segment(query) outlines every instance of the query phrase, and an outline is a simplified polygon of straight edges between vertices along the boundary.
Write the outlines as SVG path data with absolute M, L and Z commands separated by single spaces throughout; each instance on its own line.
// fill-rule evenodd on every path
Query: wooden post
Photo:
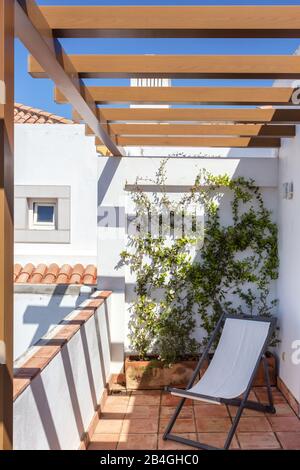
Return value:
M 14 192 L 13 169 L 14 112 L 14 0 L 0 0 L 0 449 L 12 450 L 13 406 L 13 206 Z

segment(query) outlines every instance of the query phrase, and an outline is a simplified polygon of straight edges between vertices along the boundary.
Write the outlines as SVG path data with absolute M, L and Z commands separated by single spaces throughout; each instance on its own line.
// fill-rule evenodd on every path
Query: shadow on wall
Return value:
M 36 329 L 31 338 L 29 336 L 25 342 L 27 343 L 25 350 L 21 354 L 28 348 L 32 346 L 44 336 L 49 330 L 57 325 L 79 305 L 80 305 L 87 296 L 78 295 L 76 299 L 72 302 L 70 306 L 62 306 L 61 304 L 64 300 L 69 285 L 61 285 L 56 286 L 51 296 L 49 296 L 49 301 L 47 305 L 29 305 L 27 306 L 23 315 L 23 325 L 36 325 Z M 20 357 L 20 354 L 16 355 Z M 38 293 L 36 294 L 38 298 Z M 17 332 L 16 335 L 18 337 Z
M 112 361 L 112 353 L 114 345 L 111 344 L 109 303 L 106 299 L 91 318 L 82 325 L 82 320 L 74 318 L 62 320 L 61 325 L 81 324 L 81 329 L 66 343 L 62 343 L 61 339 L 56 338 L 40 341 L 44 351 L 49 347 L 49 355 L 54 347 L 60 346 L 61 350 L 50 362 L 42 372 L 36 370 L 30 386 L 16 399 L 14 406 L 15 429 L 14 434 L 14 449 L 49 449 L 53 450 L 66 449 L 77 449 L 84 438 L 95 412 L 99 413 L 99 401 L 107 382 L 110 372 L 110 365 Z M 28 376 L 34 375 L 34 370 L 28 369 Z M 84 311 L 89 307 L 79 307 L 77 311 Z M 26 377 L 26 367 L 22 371 L 22 377 Z M 36 432 L 32 433 L 33 428 Z
M 108 158 L 106 163 L 99 178 L 98 183 L 98 206 L 102 206 L 101 205 L 110 186 L 112 182 L 118 168 L 121 162 L 121 158 L 115 157 L 111 158 Z

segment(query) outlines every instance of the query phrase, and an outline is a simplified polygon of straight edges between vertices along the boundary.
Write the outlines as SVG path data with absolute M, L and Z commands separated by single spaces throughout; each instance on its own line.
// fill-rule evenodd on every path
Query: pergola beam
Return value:
M 221 122 L 234 123 L 232 122 L 245 123 L 274 123 L 278 124 L 291 123 L 300 123 L 300 109 L 260 109 L 256 108 L 242 109 L 235 108 L 231 109 L 213 108 L 215 109 L 195 108 L 169 108 L 165 109 L 161 108 L 144 109 L 140 108 L 102 108 L 101 113 L 107 122 L 146 122 L 213 122 L 211 123 Z
M 25 46 L 29 51 L 41 65 L 45 71 L 48 77 L 52 79 L 67 99 L 70 104 L 74 107 L 86 122 L 93 130 L 95 134 L 111 152 L 113 155 L 122 156 L 121 152 L 108 134 L 105 127 L 105 120 L 102 116 L 100 123 L 94 102 L 90 97 L 88 91 L 79 78 L 76 70 L 58 41 L 52 37 L 52 31 L 34 0 L 17 0 L 15 10 L 15 17 L 16 33 Z
M 11 450 L 13 443 L 13 251 L 14 229 L 13 225 L 14 209 L 14 178 L 13 174 L 14 166 L 14 2 L 10 0 L 0 0 L 0 80 L 1 84 L 0 105 L 0 449 Z
M 134 103 L 143 104 L 211 104 L 238 105 L 293 105 L 292 100 L 294 89 L 285 87 L 205 87 L 132 87 L 106 86 L 102 87 L 92 86 L 87 88 L 90 95 L 96 104 L 107 104 L 111 103 L 128 104 Z M 69 102 L 60 90 L 56 88 L 54 93 L 55 101 L 61 104 Z
M 116 137 L 118 145 L 127 146 L 153 146 L 196 147 L 220 147 L 225 148 L 230 147 L 235 148 L 239 147 L 240 148 L 280 148 L 280 138 L 259 138 L 237 137 L 223 137 L 225 138 L 217 137 L 145 137 L 137 136 L 133 137 L 129 136 L 118 136 Z
M 69 55 L 69 59 L 80 78 L 203 78 L 234 79 L 300 79 L 300 56 L 290 55 L 190 55 L 96 55 Z M 36 78 L 47 78 L 48 74 L 42 63 L 39 63 L 36 56 L 29 59 L 29 73 Z
M 109 131 L 118 136 L 166 136 L 235 136 L 258 137 L 295 137 L 295 126 L 277 125 L 248 124 L 208 124 L 204 125 L 190 124 L 154 124 L 141 123 L 137 124 L 109 124 Z M 94 135 L 90 128 L 87 128 L 86 135 Z
M 300 38 L 300 6 L 245 6 L 94 6 L 45 6 L 41 9 L 54 33 L 57 37 L 148 37 L 152 38 L 161 37 L 178 37 L 239 38 Z

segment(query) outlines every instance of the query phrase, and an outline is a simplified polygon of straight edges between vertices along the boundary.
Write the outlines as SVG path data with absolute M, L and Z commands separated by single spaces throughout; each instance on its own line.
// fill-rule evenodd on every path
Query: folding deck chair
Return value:
M 236 414 L 224 445 L 224 449 L 228 449 L 233 438 L 244 408 L 270 413 L 275 413 L 267 363 L 265 353 L 276 326 L 276 319 L 260 317 L 237 316 L 222 314 L 186 389 L 179 389 L 170 387 L 166 388 L 171 394 L 182 398 L 179 403 L 165 431 L 163 439 L 174 441 L 202 449 L 211 450 L 218 448 L 172 434 L 172 429 L 181 410 L 187 398 L 215 404 L 225 404 L 239 407 Z M 262 358 L 263 362 L 269 403 L 263 404 L 247 400 Z M 223 330 L 217 347 L 213 357 L 203 377 L 194 385 L 203 364 L 223 325 Z

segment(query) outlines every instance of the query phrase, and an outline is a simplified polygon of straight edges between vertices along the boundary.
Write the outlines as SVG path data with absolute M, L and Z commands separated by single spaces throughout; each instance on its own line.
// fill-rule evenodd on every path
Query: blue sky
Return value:
M 146 53 L 167 54 L 291 54 L 300 43 L 300 39 L 178 39 L 121 39 L 112 38 L 108 39 L 66 39 L 61 41 L 67 53 L 88 54 L 98 53 L 105 54 L 142 54 Z M 70 106 L 55 104 L 53 98 L 53 82 L 46 79 L 32 79 L 27 72 L 27 49 L 16 39 L 15 60 L 15 101 L 31 106 L 37 107 L 63 116 L 70 117 Z M 246 2 L 235 0 L 218 0 L 208 1 L 190 0 L 186 2 L 173 0 L 124 0 L 86 0 L 38 0 L 37 3 L 41 5 L 221 5 L 274 5 L 300 5 L 300 0 L 277 1 L 273 0 L 250 0 Z M 217 85 L 226 86 L 269 86 L 272 82 L 265 80 L 229 80 L 173 80 L 172 85 L 199 86 L 213 86 Z M 125 79 L 115 79 L 113 80 L 85 80 L 86 84 L 97 85 L 128 85 L 129 81 Z

